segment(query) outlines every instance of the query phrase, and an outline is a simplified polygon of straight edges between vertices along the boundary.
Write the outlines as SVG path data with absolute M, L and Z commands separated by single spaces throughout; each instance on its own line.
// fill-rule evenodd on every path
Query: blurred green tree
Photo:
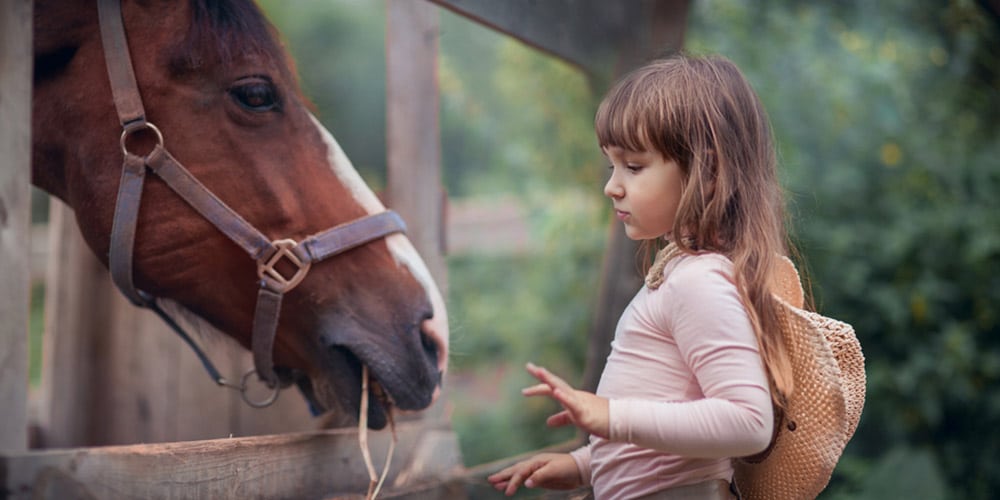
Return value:
M 994 2 L 963 0 L 934 4 L 901 0 L 805 3 L 782 0 L 703 0 L 692 3 L 688 50 L 723 54 L 736 62 L 753 82 L 769 111 L 778 143 L 783 180 L 789 193 L 793 230 L 808 267 L 820 311 L 855 325 L 868 359 L 868 398 L 861 425 L 823 498 L 915 497 L 989 499 L 1000 486 L 1000 325 L 1000 169 L 997 112 L 1000 108 L 1000 31 Z M 520 368 L 527 359 L 547 363 L 573 381 L 582 371 L 586 325 L 590 321 L 607 216 L 599 195 L 604 170 L 590 130 L 596 97 L 575 70 L 442 10 L 440 71 L 444 181 L 451 196 L 487 196 L 495 192 L 516 193 L 527 208 L 540 251 L 520 256 L 455 255 L 448 259 L 455 370 L 502 378 L 488 401 L 474 404 L 456 400 L 455 423 L 469 465 L 544 446 L 570 435 L 547 432 L 542 419 L 553 407 L 521 398 L 517 390 L 529 381 Z M 261 2 L 287 38 L 309 96 L 316 102 L 320 119 L 332 130 L 368 181 L 378 186 L 384 177 L 384 26 L 382 2 L 312 0 L 289 6 L 268 0 Z
M 573 68 L 445 10 L 440 10 L 439 82 L 441 90 L 441 132 L 443 181 L 451 198 L 514 195 L 527 213 L 535 249 L 524 255 L 449 255 L 448 307 L 452 325 L 452 422 L 460 438 L 465 463 L 471 465 L 521 453 L 574 437 L 574 429 L 550 430 L 543 422 L 555 405 L 543 400 L 525 400 L 518 390 L 530 382 L 522 368 L 527 361 L 543 362 L 572 381 L 581 377 L 586 339 L 608 212 L 601 210 L 600 180 L 605 170 L 593 138 L 591 123 L 595 104 L 586 77 Z M 290 5 L 270 0 L 260 3 L 283 35 L 297 64 L 305 93 L 315 103 L 319 119 L 331 130 L 363 176 L 374 188 L 384 184 L 385 161 L 384 2 L 312 1 Z M 489 389 L 490 399 L 481 402 L 484 387 Z
M 862 423 L 827 494 L 832 498 L 883 498 L 886 485 L 921 485 L 922 498 L 991 498 L 1000 486 L 1000 361 L 997 305 L 1000 301 L 1000 221 L 998 153 L 998 28 L 995 15 L 968 1 L 932 5 L 900 1 L 815 4 L 775 1 L 751 4 L 726 0 L 707 0 L 696 4 L 689 40 L 693 50 L 726 54 L 745 70 L 767 105 L 781 150 L 781 162 L 791 196 L 798 242 L 809 265 L 820 310 L 854 324 L 867 356 L 868 396 Z M 893 489 L 890 497 L 909 497 Z
M 385 148 L 385 10 L 383 1 L 362 2 L 356 1 L 298 0 L 292 4 L 275 0 L 261 0 L 259 4 L 280 32 L 287 49 L 295 62 L 303 91 L 314 105 L 317 117 L 336 138 L 352 162 L 373 189 L 378 190 L 385 186 L 386 157 Z

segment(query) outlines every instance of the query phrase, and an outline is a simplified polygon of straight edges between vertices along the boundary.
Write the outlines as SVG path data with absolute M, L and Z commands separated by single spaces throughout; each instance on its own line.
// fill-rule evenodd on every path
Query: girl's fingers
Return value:
M 532 363 L 528 363 L 526 367 L 530 374 L 536 377 L 541 383 L 523 390 L 523 394 L 527 396 L 534 395 L 545 395 L 553 398 L 572 414 L 581 411 L 580 404 L 576 397 L 576 390 L 562 379 L 547 370 Z
M 510 471 L 511 468 L 507 468 L 490 475 L 486 478 L 492 483 L 495 483 L 499 481 L 507 481 L 512 474 Z
M 552 396 L 552 390 L 551 386 L 544 384 L 538 384 L 522 389 L 522 395 L 527 396 Z
M 558 402 L 567 410 L 574 413 L 580 411 L 579 404 L 577 400 L 575 391 L 571 389 L 569 390 L 555 389 L 550 396 Z
M 554 414 L 547 418 L 546 422 L 548 426 L 553 427 L 560 427 L 574 423 L 572 419 L 569 412 L 564 410 L 558 413 Z
M 545 464 L 535 459 L 531 459 L 527 461 L 521 462 L 488 476 L 487 480 L 492 484 L 494 488 L 508 496 L 513 495 L 524 482 L 528 478 L 539 468 Z
M 517 466 L 521 464 L 517 464 L 517 465 L 509 467 L 490 475 L 487 479 L 493 486 L 493 487 L 499 491 L 504 491 L 508 489 L 516 472 Z
M 531 363 L 527 363 L 527 371 L 541 382 L 558 389 L 572 390 L 572 387 L 561 378 L 553 374 L 543 367 L 539 367 Z
M 523 484 L 525 479 L 531 476 L 538 467 L 533 465 L 531 466 L 522 468 L 514 474 L 508 482 L 504 492 L 508 496 L 513 495 L 517 490 L 519 486 Z
M 520 479 L 516 473 L 507 484 L 503 491 L 506 496 L 512 496 L 516 492 L 518 487 L 520 483 Z

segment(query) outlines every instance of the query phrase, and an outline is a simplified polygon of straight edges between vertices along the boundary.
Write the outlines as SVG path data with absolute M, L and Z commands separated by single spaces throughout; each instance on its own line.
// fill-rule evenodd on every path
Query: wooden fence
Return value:
M 27 333 L 29 298 L 28 274 L 29 262 L 29 187 L 31 88 L 31 0 L 12 0 L 0 8 L 0 276 L 4 284 L 0 288 L 0 394 L 0 408 L 4 409 L 0 423 L 0 449 L 24 450 L 27 446 L 27 402 L 28 372 Z
M 247 407 L 236 392 L 218 387 L 203 371 L 194 354 L 152 313 L 132 307 L 114 288 L 105 270 L 85 247 L 70 210 L 54 201 L 50 215 L 50 252 L 46 291 L 46 326 L 42 381 L 35 410 L 34 443 L 50 449 L 28 451 L 27 357 L 28 265 L 31 49 L 31 1 L 16 0 L 0 9 L 0 32 L 3 38 L 0 72 L 1 142 L 5 168 L 0 169 L 0 269 L 9 286 L 2 287 L 0 343 L 0 407 L 0 498 L 329 498 L 366 492 L 369 483 L 355 429 L 319 430 L 297 393 L 282 394 L 275 406 L 258 411 Z M 425 2 L 390 0 L 387 4 L 388 20 L 395 20 L 387 45 L 390 108 L 389 163 L 390 205 L 408 221 L 410 238 L 443 288 L 445 282 L 441 237 L 443 191 L 437 173 L 440 155 L 437 134 L 437 111 L 436 62 L 437 8 Z M 410 484 L 441 484 L 441 477 L 462 472 L 458 442 L 438 404 L 421 417 L 401 423 L 388 486 L 398 496 Z M 206 339 L 203 343 L 225 375 L 236 378 L 252 363 L 249 353 L 227 339 Z M 375 463 L 383 460 L 390 433 L 370 433 Z
M 354 498 L 366 491 L 368 482 L 355 430 L 316 430 L 298 398 L 283 397 L 276 408 L 249 411 L 234 393 L 218 388 L 202 371 L 193 354 L 151 314 L 128 305 L 83 244 L 68 209 L 57 205 L 53 210 L 47 292 L 47 326 L 43 381 L 35 418 L 37 442 L 54 449 L 28 450 L 27 358 L 28 266 L 31 58 L 31 0 L 7 0 L 0 12 L 0 199 L 0 313 L 0 499 L 147 498 Z M 387 0 L 387 91 L 388 203 L 408 221 L 411 239 L 446 294 L 443 227 L 444 194 L 441 186 L 436 69 L 439 14 L 429 2 Z M 682 37 L 687 0 L 633 2 L 508 0 L 502 6 L 491 0 L 432 0 L 437 3 L 607 77 L 629 65 L 652 47 L 677 48 Z M 397 427 L 398 445 L 383 498 L 502 498 L 485 483 L 486 475 L 522 457 L 464 469 L 456 440 L 439 402 L 421 418 L 403 422 Z M 227 376 L 236 376 L 251 363 L 247 352 L 221 339 L 206 346 Z M 371 434 L 373 457 L 380 463 L 390 436 L 385 432 Z M 536 8 L 530 24 L 519 23 L 516 10 Z M 585 490 L 544 496 L 548 498 L 583 498 Z M 567 14 L 571 20 L 567 30 L 547 29 Z M 614 30 L 600 31 L 603 21 L 618 22 Z M 578 43 L 573 40 L 599 41 L 615 47 Z M 623 255 L 612 242 L 613 260 Z M 578 443 L 568 443 L 555 448 L 565 451 Z

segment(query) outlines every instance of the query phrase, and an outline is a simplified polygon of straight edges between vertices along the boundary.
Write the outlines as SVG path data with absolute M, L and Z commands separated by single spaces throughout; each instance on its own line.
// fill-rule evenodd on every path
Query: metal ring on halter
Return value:
M 163 146 L 163 137 L 161 132 L 155 125 L 150 122 L 142 121 L 130 123 L 124 128 L 120 138 L 120 143 L 123 154 L 127 156 L 131 153 L 127 150 L 126 142 L 127 138 L 134 133 L 146 129 L 152 130 L 156 135 L 158 143 L 157 145 L 161 147 Z M 135 155 L 139 157 L 143 155 Z
M 247 390 L 248 387 L 247 382 L 250 376 L 256 373 L 256 368 L 251 368 L 242 376 L 239 391 L 240 389 L 241 396 L 245 403 L 254 408 L 263 408 L 269 406 L 275 402 L 281 389 L 281 385 L 276 383 L 272 389 L 273 391 L 267 399 L 260 401 L 254 401 L 250 399 Z

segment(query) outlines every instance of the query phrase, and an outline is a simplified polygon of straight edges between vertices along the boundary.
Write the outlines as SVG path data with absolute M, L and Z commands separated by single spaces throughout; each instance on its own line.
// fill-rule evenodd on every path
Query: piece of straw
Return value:
M 375 500 L 380 491 L 389 470 L 396 443 L 396 434 L 390 408 L 387 408 L 387 415 L 392 431 L 392 436 L 387 453 L 386 460 L 381 475 L 377 477 L 370 452 L 368 442 L 368 410 L 369 402 L 368 389 L 369 373 L 367 365 L 362 365 L 362 381 L 358 436 L 359 434 L 359 443 L 370 480 L 366 500 Z

